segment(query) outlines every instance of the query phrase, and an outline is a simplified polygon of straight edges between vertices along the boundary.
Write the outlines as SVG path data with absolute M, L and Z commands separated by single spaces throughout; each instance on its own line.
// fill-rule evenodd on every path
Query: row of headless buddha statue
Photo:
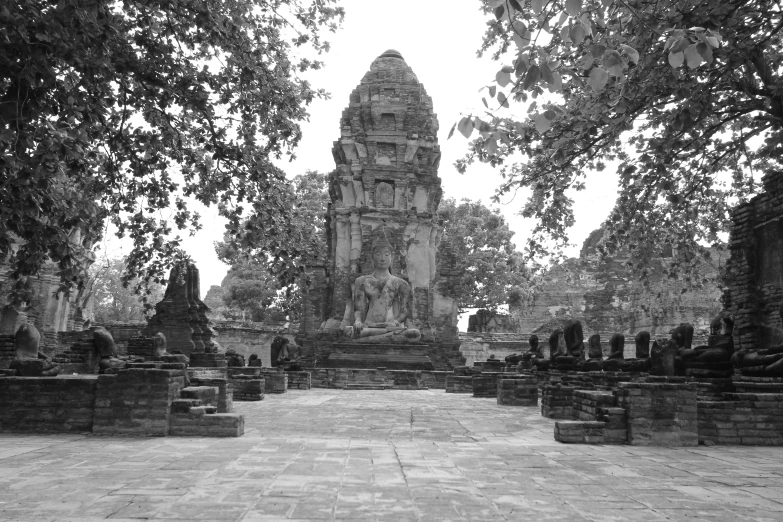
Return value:
M 732 335 L 734 321 L 730 313 L 722 312 L 711 322 L 707 345 L 692 347 L 694 329 L 692 325 L 684 323 L 673 329 L 669 339 L 659 339 L 652 342 L 650 333 L 646 331 L 638 332 L 635 337 L 636 352 L 635 357 L 626 359 L 624 354 L 625 336 L 617 332 L 610 338 L 610 352 L 605 360 L 599 334 L 593 334 L 588 340 L 588 347 L 585 351 L 583 330 L 580 321 L 569 320 L 562 330 L 555 330 L 549 337 L 550 358 L 546 358 L 537 336 L 533 335 L 529 338 L 530 349 L 523 354 L 506 357 L 508 363 L 520 362 L 527 367 L 534 366 L 541 371 L 550 370 L 647 372 L 658 375 L 688 375 L 714 378 L 727 377 L 734 373 L 734 367 L 754 368 L 760 371 L 762 363 L 764 375 L 780 375 L 783 371 L 783 347 L 748 354 L 744 351 L 735 353 Z

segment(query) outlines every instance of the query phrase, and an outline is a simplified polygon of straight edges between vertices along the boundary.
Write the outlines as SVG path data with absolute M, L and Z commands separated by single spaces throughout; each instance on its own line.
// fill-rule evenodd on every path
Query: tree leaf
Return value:
M 493 155 L 497 152 L 497 141 L 493 138 L 489 138 L 485 143 L 484 145 L 486 150 L 488 154 Z
M 702 57 L 698 50 L 698 44 L 692 44 L 686 49 L 684 53 L 686 61 L 688 67 L 692 69 L 697 68 L 702 62 Z
M 670 51 L 675 53 L 684 51 L 690 44 L 690 42 L 687 37 L 682 37 L 675 42 L 671 47 Z
M 517 0 L 508 0 L 511 7 L 515 10 L 520 12 L 523 10 L 521 6 Z
M 537 65 L 533 65 L 528 68 L 523 84 L 523 88 L 526 90 L 530 89 L 540 78 L 540 69 Z
M 495 85 L 491 85 L 488 90 L 490 97 L 495 97 L 496 90 L 496 86 Z
M 582 8 L 582 0 L 566 0 L 565 5 L 565 10 L 569 15 L 573 17 L 577 17 L 580 13 Z
M 637 64 L 639 60 L 639 53 L 633 48 L 624 44 L 619 47 L 628 55 L 628 56 L 631 61 L 635 64 Z
M 588 82 L 591 88 L 596 92 L 603 90 L 606 85 L 608 81 L 609 75 L 605 69 L 601 67 L 596 67 L 591 70 Z
M 481 99 L 486 108 L 488 108 L 488 105 L 485 97 L 482 97 Z
M 548 65 L 544 63 L 540 67 L 541 78 L 544 82 L 548 84 L 553 84 L 554 80 L 552 73 Z
M 713 60 L 713 55 L 710 46 L 703 42 L 700 42 L 697 46 L 697 50 L 706 63 L 711 64 Z
M 519 77 L 523 76 L 527 70 L 527 61 L 521 56 L 517 58 L 515 66 L 515 76 Z
M 506 95 L 502 92 L 498 92 L 497 99 L 500 105 L 505 108 L 509 108 L 509 104 Z
M 552 72 L 553 81 L 548 87 L 550 92 L 556 93 L 562 91 L 563 84 L 561 75 L 557 72 Z
M 551 127 L 551 121 L 543 114 L 538 114 L 534 117 L 534 121 L 537 131 L 542 134 L 549 130 Z
M 462 133 L 465 138 L 469 138 L 474 128 L 474 124 L 472 118 L 468 117 L 463 117 L 458 124 L 458 130 Z
M 547 110 L 543 113 L 545 117 L 551 121 L 555 119 L 556 117 L 556 113 L 553 111 L 551 110 Z
M 451 138 L 453 135 L 457 125 L 456 121 L 451 128 L 448 134 L 447 140 Z M 485 104 L 486 106 L 486 103 Z
M 505 11 L 505 7 L 504 4 L 500 4 L 495 8 L 494 13 L 496 17 L 496 19 L 500 19 L 503 15 Z
M 671 67 L 676 68 L 680 67 L 683 63 L 684 59 L 684 52 L 669 52 L 668 57 L 668 61 Z
M 496 72 L 496 81 L 501 87 L 505 87 L 511 81 L 511 77 L 510 73 L 504 70 Z
M 584 41 L 585 35 L 585 30 L 583 26 L 580 22 L 577 22 L 571 29 L 569 34 L 572 41 L 574 45 L 579 45 Z
M 536 15 L 541 14 L 541 13 L 543 9 L 544 1 L 542 0 L 530 0 L 531 8 Z

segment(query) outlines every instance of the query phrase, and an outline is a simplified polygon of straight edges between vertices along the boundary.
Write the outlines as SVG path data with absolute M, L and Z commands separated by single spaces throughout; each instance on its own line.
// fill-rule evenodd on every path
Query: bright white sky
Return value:
M 458 174 L 452 164 L 466 152 L 468 142 L 457 131 L 451 140 L 446 140 L 451 127 L 463 114 L 484 112 L 479 88 L 492 83 L 500 65 L 486 56 L 480 59 L 476 57 L 487 19 L 479 10 L 480 0 L 465 0 L 447 3 L 424 0 L 400 0 L 390 3 L 370 2 L 366 0 L 342 0 L 347 14 L 341 30 L 326 37 L 332 44 L 332 50 L 320 58 L 327 64 L 323 70 L 308 73 L 307 79 L 317 88 L 324 88 L 332 94 L 331 100 L 314 102 L 309 109 L 311 121 L 303 123 L 303 138 L 297 150 L 297 159 L 293 162 L 281 162 L 279 166 L 291 177 L 310 169 L 328 173 L 335 168 L 331 152 L 332 143 L 339 137 L 339 118 L 348 103 L 351 91 L 356 87 L 374 59 L 389 48 L 399 51 L 432 98 L 440 124 L 438 138 L 442 153 L 439 174 L 443 181 L 444 197 L 469 198 L 492 206 L 490 199 L 500 180 L 498 173 L 488 165 L 473 165 L 465 176 Z M 567 254 L 577 256 L 583 241 L 609 214 L 617 194 L 617 179 L 612 169 L 589 175 L 587 181 L 588 189 L 570 196 L 576 200 L 575 211 L 576 224 L 569 232 L 573 246 Z M 229 267 L 217 260 L 212 244 L 222 238 L 225 223 L 212 210 L 201 208 L 204 228 L 194 237 L 185 238 L 184 247 L 200 268 L 202 297 L 212 285 L 220 284 Z M 517 247 L 521 250 L 532 224 L 516 214 L 526 200 L 526 194 L 519 193 L 515 200 L 498 206 L 514 230 Z M 104 247 L 111 256 L 124 254 L 114 241 L 108 240 Z M 522 115 L 526 107 L 512 104 L 512 112 Z

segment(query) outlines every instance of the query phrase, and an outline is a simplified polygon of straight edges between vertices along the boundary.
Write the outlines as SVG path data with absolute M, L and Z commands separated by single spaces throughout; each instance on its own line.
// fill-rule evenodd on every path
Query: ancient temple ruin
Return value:
M 331 173 L 329 191 L 331 199 L 327 221 L 328 260 L 308 267 L 309 281 L 302 285 L 305 289 L 303 315 L 298 343 L 315 356 L 321 365 L 408 366 L 427 368 L 447 368 L 460 363 L 456 323 L 458 307 L 454 298 L 453 255 L 442 237 L 443 229 L 437 221 L 437 210 L 442 194 L 441 181 L 437 174 L 441 152 L 437 140 L 438 121 L 433 109 L 433 102 L 398 51 L 389 50 L 378 57 L 354 91 L 340 121 L 341 135 L 332 148 L 337 168 Z M 407 318 L 401 328 L 420 331 L 421 341 L 366 347 L 366 339 L 352 339 L 345 335 L 345 329 L 354 325 L 356 319 L 354 294 L 356 278 L 373 271 L 373 244 L 388 243 L 391 255 L 391 274 L 404 280 L 410 287 Z

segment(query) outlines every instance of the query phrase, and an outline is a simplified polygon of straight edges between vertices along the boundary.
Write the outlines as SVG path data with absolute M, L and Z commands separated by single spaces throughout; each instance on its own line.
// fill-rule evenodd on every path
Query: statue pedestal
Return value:
M 225 354 L 221 353 L 214 353 L 194 352 L 189 355 L 189 363 L 191 367 L 226 367 L 227 365 Z
M 356 368 L 367 369 L 383 367 L 389 370 L 434 370 L 434 364 L 428 355 L 429 345 L 423 344 L 335 343 L 331 347 L 331 352 L 327 358 L 319 363 L 318 367 L 329 368 Z

